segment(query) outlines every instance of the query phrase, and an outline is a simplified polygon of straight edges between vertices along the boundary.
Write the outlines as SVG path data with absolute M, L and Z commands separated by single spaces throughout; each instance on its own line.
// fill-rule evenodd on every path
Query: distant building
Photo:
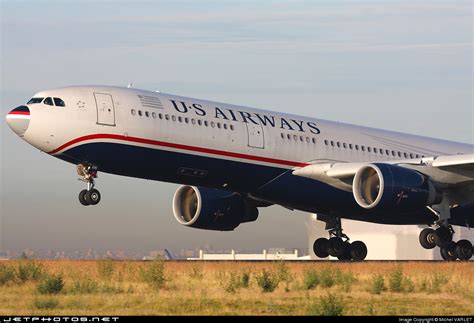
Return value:
M 11 258 L 8 255 L 8 253 L 3 251 L 0 251 L 0 261 L 3 260 L 8 260 Z
M 267 252 L 267 250 L 263 250 L 262 254 L 251 254 L 237 253 L 233 250 L 229 253 L 204 253 L 203 250 L 200 250 L 198 258 L 187 258 L 187 260 L 213 260 L 217 261 L 230 260 L 253 261 L 278 260 L 310 260 L 310 256 L 299 256 L 298 250 L 296 248 L 293 253 L 281 253 L 277 251 L 273 253 Z M 284 251 L 284 249 L 281 250 Z

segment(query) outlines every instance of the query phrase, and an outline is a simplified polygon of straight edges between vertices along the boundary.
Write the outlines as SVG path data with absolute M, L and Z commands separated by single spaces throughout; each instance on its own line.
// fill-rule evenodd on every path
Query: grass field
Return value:
M 474 315 L 474 264 L 466 262 L 372 262 L 350 263 L 326 262 L 186 262 L 164 261 L 144 262 L 103 260 L 99 261 L 42 261 L 20 260 L 0 263 L 0 315 L 217 315 Z

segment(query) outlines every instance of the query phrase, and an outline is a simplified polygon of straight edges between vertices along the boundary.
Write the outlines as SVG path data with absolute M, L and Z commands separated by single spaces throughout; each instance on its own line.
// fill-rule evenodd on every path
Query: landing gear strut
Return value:
M 79 194 L 79 201 L 83 206 L 91 205 L 95 205 L 99 203 L 101 198 L 100 192 L 94 188 L 95 185 L 94 178 L 97 178 L 97 166 L 80 164 L 77 167 L 77 173 L 80 178 L 78 179 L 87 183 L 87 189 L 82 190 Z
M 328 231 L 330 239 L 322 238 L 318 238 L 313 245 L 313 250 L 316 256 L 320 258 L 325 258 L 329 256 L 337 257 L 340 260 L 349 260 L 360 261 L 364 260 L 367 255 L 367 246 L 361 241 L 356 241 L 352 243 L 349 242 L 349 237 L 342 232 L 341 218 L 325 217 L 318 216 L 318 220 L 326 221 L 326 228 Z

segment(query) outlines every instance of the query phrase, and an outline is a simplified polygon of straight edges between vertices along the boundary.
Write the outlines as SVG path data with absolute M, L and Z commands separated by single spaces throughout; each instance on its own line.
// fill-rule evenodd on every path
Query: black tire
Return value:
M 101 196 L 98 190 L 94 189 L 92 189 L 85 194 L 85 200 L 91 205 L 95 205 L 99 203 L 101 198 Z
M 433 229 L 429 228 L 424 228 L 420 233 L 419 237 L 419 241 L 422 247 L 426 249 L 432 249 L 436 247 L 435 238 L 435 232 Z
M 87 206 L 90 204 L 86 201 L 85 196 L 87 194 L 87 190 L 82 190 L 79 194 L 79 201 L 82 205 Z
M 325 238 L 319 238 L 314 242 L 313 246 L 313 250 L 316 256 L 320 258 L 325 258 L 329 256 L 328 249 L 329 244 L 329 240 Z
M 439 228 L 435 230 L 434 241 L 438 247 L 442 248 L 448 246 L 452 240 L 452 233 L 449 228 L 445 227 L 439 227 Z
M 339 260 L 344 261 L 350 261 L 352 258 L 350 253 L 351 249 L 351 245 L 348 241 L 344 242 L 344 249 L 345 249 L 343 254 L 342 255 L 337 257 Z
M 333 237 L 329 239 L 329 244 L 328 251 L 330 255 L 334 257 L 338 257 L 343 255 L 345 250 L 345 246 L 344 242 L 341 238 Z
M 361 241 L 355 241 L 351 244 L 351 248 L 350 252 L 351 258 L 355 261 L 361 261 L 365 259 L 367 255 L 367 246 Z
M 455 253 L 457 257 L 461 260 L 470 260 L 473 254 L 473 247 L 471 242 L 467 240 L 461 240 L 456 243 Z
M 449 243 L 444 247 L 440 248 L 441 257 L 445 260 L 448 261 L 453 261 L 457 259 L 456 250 L 456 243 L 455 243 L 452 241 Z

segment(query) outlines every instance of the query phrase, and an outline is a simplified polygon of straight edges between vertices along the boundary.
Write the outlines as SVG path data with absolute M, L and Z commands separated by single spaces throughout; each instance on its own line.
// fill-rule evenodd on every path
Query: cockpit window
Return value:
M 53 104 L 54 106 L 53 101 L 51 97 L 49 97 L 45 99 L 43 103 L 47 105 L 53 106 Z
M 28 102 L 27 104 L 37 104 L 42 102 L 44 98 L 40 98 L 39 97 L 35 98 L 31 98 Z
M 65 105 L 64 101 L 62 99 L 58 98 L 53 98 L 55 105 L 59 107 L 64 107 Z

